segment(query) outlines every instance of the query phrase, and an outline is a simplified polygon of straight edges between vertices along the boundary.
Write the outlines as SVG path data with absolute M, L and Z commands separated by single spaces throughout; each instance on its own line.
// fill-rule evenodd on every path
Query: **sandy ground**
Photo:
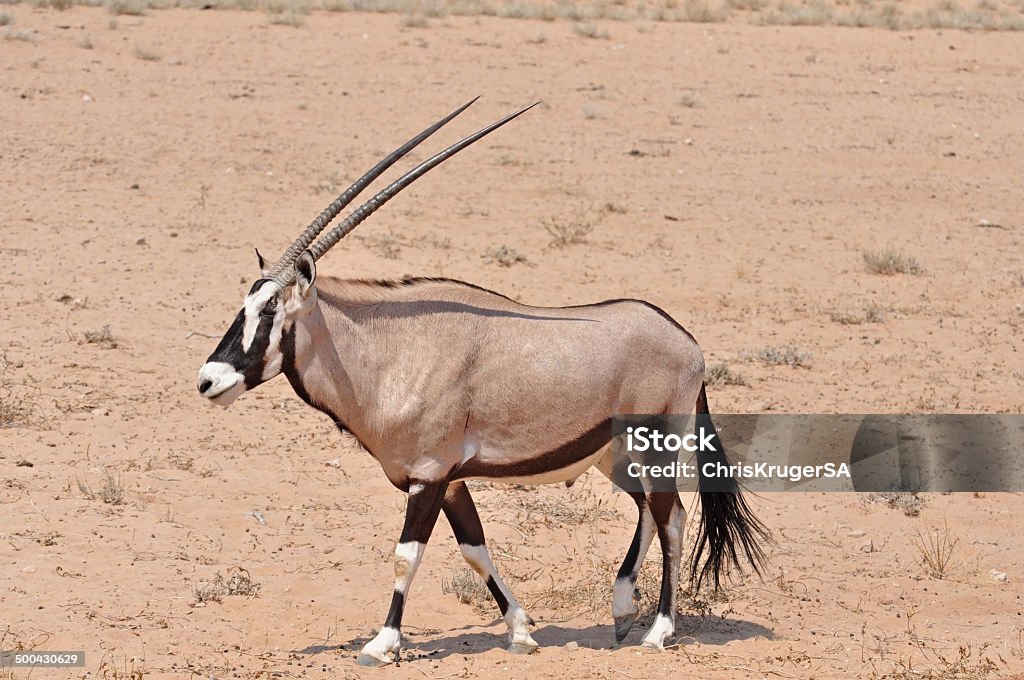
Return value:
M 1021 412 L 1024 329 L 1024 155 L 1024 43 L 1018 34 L 599 22 L 609 39 L 588 39 L 567 23 L 487 18 L 430 19 L 424 27 L 381 14 L 312 14 L 301 27 L 270 24 L 264 14 L 171 10 L 115 19 L 101 9 L 43 10 L 14 5 L 8 39 L 0 42 L 0 258 L 3 427 L 0 431 L 0 648 L 85 649 L 84 670 L 0 671 L 1 678 L 122 677 L 602 677 L 999 677 L 1024 672 L 1024 497 L 1004 494 L 925 496 L 918 516 L 851 494 L 771 495 L 751 501 L 778 538 L 765 579 L 740 578 L 710 602 L 688 604 L 678 624 L 679 643 L 660 655 L 638 651 L 639 629 L 614 649 L 607 591 L 633 530 L 632 505 L 595 477 L 572 489 L 519 490 L 479 485 L 477 497 L 497 560 L 536 620 L 541 652 L 525 659 L 504 653 L 504 627 L 491 605 L 464 604 L 444 586 L 463 566 L 442 518 L 405 612 L 407 651 L 402 665 L 370 673 L 354 666 L 355 653 L 384 620 L 404 502 L 367 456 L 276 379 L 223 411 L 200 402 L 194 379 L 257 274 L 253 246 L 274 258 L 337 192 L 387 150 L 473 95 L 484 98 L 429 147 L 433 149 L 538 98 L 543 105 L 409 189 L 320 263 L 320 275 L 390 277 L 408 274 L 459 277 L 534 304 L 576 304 L 614 297 L 643 297 L 665 308 L 698 336 L 710 363 L 725 362 L 748 383 L 711 387 L 712 408 L 722 412 Z M 866 271 L 862 254 L 887 247 L 917 259 L 923 273 L 883 276 Z M 915 542 L 935 534 L 957 542 L 944 579 L 929 577 Z M 258 593 L 196 603 L 218 574 L 259 584 Z M 750 357 L 768 346 L 803 354 L 805 366 L 773 365 Z M 585 242 L 556 248 L 550 230 L 587 230 Z M 487 256 L 504 245 L 527 259 L 505 267 Z

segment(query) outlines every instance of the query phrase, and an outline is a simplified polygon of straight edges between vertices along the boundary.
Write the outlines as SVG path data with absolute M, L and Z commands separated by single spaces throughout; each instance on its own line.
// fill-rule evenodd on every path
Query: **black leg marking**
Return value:
M 363 647 L 357 660 L 358 665 L 377 666 L 393 663 L 388 654 L 394 654 L 394 661 L 398 660 L 401 639 L 400 630 L 407 593 L 422 556 L 423 551 L 438 517 L 448 482 L 426 484 L 416 483 L 411 484 L 404 526 L 395 554 L 395 586 L 391 604 L 383 629 Z
M 405 596 L 402 592 L 395 590 L 386 620 L 384 625 L 391 628 L 400 629 L 402 618 L 404 612 Z

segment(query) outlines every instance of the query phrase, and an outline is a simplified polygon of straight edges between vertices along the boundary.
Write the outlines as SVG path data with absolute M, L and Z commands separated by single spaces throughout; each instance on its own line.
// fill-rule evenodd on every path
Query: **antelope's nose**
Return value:
M 201 395 L 207 392 L 213 384 L 211 380 L 207 379 L 201 379 L 198 385 L 198 390 Z

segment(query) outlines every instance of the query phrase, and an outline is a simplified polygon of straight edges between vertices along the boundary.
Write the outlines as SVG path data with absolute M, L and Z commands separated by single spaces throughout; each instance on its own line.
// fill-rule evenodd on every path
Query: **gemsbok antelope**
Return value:
M 611 418 L 618 414 L 694 413 L 706 431 L 713 431 L 705 392 L 703 354 L 693 337 L 660 308 L 642 301 L 623 299 L 565 308 L 531 307 L 463 281 L 416 277 L 397 281 L 317 279 L 315 262 L 347 233 L 406 186 L 448 158 L 531 108 L 527 107 L 471 135 L 425 161 L 375 195 L 317 241 L 312 242 L 355 196 L 400 158 L 472 104 L 474 99 L 422 132 L 382 160 L 325 209 L 270 269 L 257 252 L 261 271 L 229 329 L 198 374 L 198 393 L 224 407 L 243 393 L 283 372 L 298 396 L 352 434 L 377 461 L 393 485 L 409 495 L 404 526 L 395 551 L 393 597 L 383 628 L 359 652 L 360 665 L 382 665 L 397 660 L 401 642 L 400 626 L 407 592 L 440 512 L 445 512 L 465 560 L 484 580 L 508 627 L 511 653 L 529 653 L 538 647 L 529 630 L 533 622 L 494 568 L 466 479 L 514 483 L 570 483 L 592 466 L 611 476 Z M 614 582 L 612 606 L 617 641 L 623 641 L 638 615 L 635 584 L 642 563 L 656 533 L 663 551 L 662 580 L 657 615 L 641 644 L 660 649 L 673 633 L 685 514 L 678 492 L 631 492 L 640 513 L 634 536 Z M 698 587 L 709 576 L 718 587 L 720 576 L 744 556 L 757 572 L 764 555 L 758 541 L 771 539 L 767 530 L 752 514 L 734 481 L 722 491 L 700 486 L 702 518 L 690 560 L 690 577 Z

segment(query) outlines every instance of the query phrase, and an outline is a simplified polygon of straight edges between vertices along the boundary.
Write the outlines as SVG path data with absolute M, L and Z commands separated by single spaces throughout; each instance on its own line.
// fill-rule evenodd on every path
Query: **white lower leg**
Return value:
M 669 579 L 668 602 L 664 603 L 659 602 L 659 612 L 652 626 L 642 640 L 642 646 L 663 649 L 665 640 L 674 634 L 675 629 L 676 593 L 679 575 L 679 571 L 683 533 L 686 515 L 684 510 L 678 503 L 673 509 L 666 531 L 667 546 L 663 542 L 662 549 L 668 553 L 671 565 L 667 571 L 663 573 L 663 579 Z M 666 610 L 668 614 L 659 613 Z
M 401 607 L 404 607 L 404 599 L 425 550 L 425 543 L 412 541 L 396 545 L 394 567 L 395 576 L 394 589 L 396 596 L 401 594 L 402 600 Z M 398 626 L 386 624 L 374 638 L 364 646 L 360 653 L 361 662 L 366 663 L 372 659 L 384 664 L 393 662 L 388 654 L 398 654 L 401 644 L 401 635 Z M 389 624 L 391 617 L 389 613 Z
M 508 627 L 510 644 L 513 649 L 519 647 L 518 651 L 527 651 L 526 648 L 533 649 L 538 647 L 538 643 L 530 636 L 529 627 L 534 622 L 521 606 L 501 578 L 493 564 L 485 545 L 472 546 L 460 544 L 460 550 L 465 560 L 484 581 L 493 580 L 508 605 L 503 617 Z
M 650 647 L 658 649 L 663 649 L 665 640 L 669 638 L 674 632 L 674 624 L 671 618 L 659 613 L 656 618 L 651 628 L 644 637 L 641 644 L 646 647 Z
M 382 665 L 392 663 L 393 659 L 388 654 L 398 655 L 401 645 L 401 635 L 399 630 L 389 626 L 384 626 L 375 637 L 362 648 L 359 655 L 359 661 L 361 665 L 372 665 L 367 662 L 372 659 Z

